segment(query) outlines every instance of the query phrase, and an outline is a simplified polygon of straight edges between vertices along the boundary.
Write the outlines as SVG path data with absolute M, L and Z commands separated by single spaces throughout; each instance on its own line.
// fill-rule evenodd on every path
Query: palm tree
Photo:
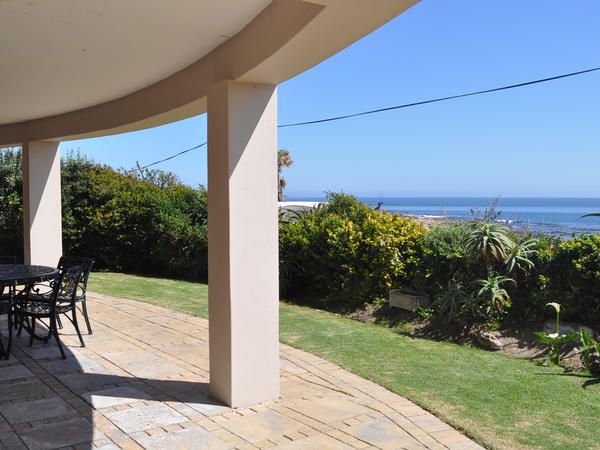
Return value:
M 289 151 L 281 148 L 278 152 L 278 201 L 284 201 L 284 196 L 283 192 L 286 186 L 286 182 L 282 174 L 282 169 L 289 167 L 294 163 Z

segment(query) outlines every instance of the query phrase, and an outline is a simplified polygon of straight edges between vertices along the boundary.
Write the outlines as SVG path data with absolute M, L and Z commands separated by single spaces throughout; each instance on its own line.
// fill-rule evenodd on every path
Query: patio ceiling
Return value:
M 167 2 L 160 0 L 6 0 L 0 2 L 0 62 L 0 145 L 36 140 L 62 140 L 111 134 L 155 126 L 206 112 L 206 95 L 210 86 L 223 79 L 255 83 L 277 84 L 307 70 L 393 18 L 418 0 L 171 0 Z
M 234 0 L 230 1 L 208 0 L 87 0 L 14 0 L 0 2 L 0 15 L 2 22 L 0 29 L 0 60 L 5 70 L 0 71 L 0 96 L 4 105 L 11 105 L 0 109 L 0 123 L 12 123 L 55 115 L 91 106 L 118 98 L 157 82 L 193 63 L 237 33 L 269 4 L 270 0 Z

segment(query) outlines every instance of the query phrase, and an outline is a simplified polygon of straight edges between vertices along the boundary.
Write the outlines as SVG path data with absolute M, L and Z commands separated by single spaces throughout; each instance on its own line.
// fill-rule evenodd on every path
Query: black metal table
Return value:
M 0 264 L 0 301 L 6 308 L 8 316 L 8 343 L 5 349 L 0 337 L 0 356 L 8 359 L 12 345 L 12 337 L 13 331 L 12 316 L 13 302 L 16 295 L 18 295 L 17 287 L 22 286 L 24 292 L 30 286 L 36 283 L 47 281 L 55 278 L 59 272 L 57 268 L 37 265 L 7 264 Z M 8 289 L 8 294 L 3 293 Z

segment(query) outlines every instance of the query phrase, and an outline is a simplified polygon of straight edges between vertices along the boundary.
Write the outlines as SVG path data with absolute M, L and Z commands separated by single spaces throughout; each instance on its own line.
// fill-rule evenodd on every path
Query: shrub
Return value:
M 547 259 L 544 274 L 545 285 L 539 300 L 556 301 L 564 306 L 564 319 L 580 321 L 593 327 L 600 327 L 600 235 L 584 235 L 559 242 L 552 250 L 550 254 L 545 255 Z
M 207 193 L 203 188 L 194 189 L 182 184 L 171 174 L 158 171 L 148 171 L 142 175 L 133 176 L 118 172 L 107 166 L 98 164 L 78 155 L 68 155 L 62 162 L 62 188 L 63 246 L 65 254 L 88 256 L 96 259 L 95 268 L 153 275 L 170 276 L 203 280 L 207 279 Z M 13 254 L 22 255 L 22 211 L 20 154 L 16 152 L 2 152 L 3 158 L 0 170 L 4 171 L 0 188 L 0 206 L 4 212 L 0 223 L 2 234 L 11 238 L 0 240 L 0 254 Z
M 63 203 L 65 207 L 64 239 L 67 252 L 75 254 L 86 254 L 95 256 L 99 268 L 130 272 L 167 276 L 174 276 L 203 280 L 207 278 L 207 195 L 203 189 L 196 190 L 181 184 L 176 179 L 163 183 L 169 177 L 153 176 L 143 180 L 117 172 L 107 167 L 91 163 L 85 160 L 72 159 L 66 161 L 65 174 L 66 187 L 63 191 Z
M 512 305 L 510 311 L 510 320 L 514 322 L 526 322 L 537 321 L 547 312 L 546 305 L 553 297 L 549 291 L 550 283 L 548 270 L 554 256 L 556 248 L 563 239 L 538 234 L 534 236 L 529 233 L 515 236 L 516 242 L 526 243 L 535 237 L 537 243 L 536 252 L 529 257 L 533 266 L 528 270 L 514 270 L 510 277 L 515 279 L 518 287 L 511 289 Z
M 425 231 L 423 227 L 409 218 L 373 210 L 353 197 L 345 194 L 329 194 L 327 203 L 317 210 L 303 214 L 280 226 L 280 251 L 282 266 L 283 285 L 288 294 L 298 297 L 306 295 L 321 299 L 325 304 L 352 308 L 379 297 L 386 296 L 390 288 L 410 283 L 417 269 L 420 255 L 420 243 Z
M 535 266 L 531 260 L 537 253 L 537 240 L 509 233 L 507 227 L 485 221 L 474 221 L 467 223 L 460 223 L 449 226 L 444 225 L 433 228 L 423 240 L 423 263 L 427 271 L 427 292 L 436 299 L 434 311 L 439 318 L 453 323 L 459 319 L 466 324 L 477 322 L 496 321 L 503 319 L 509 311 L 512 304 L 511 297 L 520 287 L 515 279 L 507 277 L 527 278 L 530 272 Z M 448 310 L 452 311 L 450 318 L 446 317 Z M 449 303 L 454 308 L 447 308 Z
M 464 223 L 456 223 L 449 225 L 437 225 L 428 230 L 422 240 L 422 257 L 420 262 L 419 273 L 424 274 L 424 280 L 418 280 L 424 283 L 424 290 L 432 296 L 436 296 L 445 290 L 453 280 L 461 284 L 476 278 L 466 252 L 465 243 L 468 233 L 468 226 Z
M 22 194 L 22 160 L 19 152 L 10 150 L 6 151 L 0 151 L 0 254 L 5 255 L 9 255 L 22 256 L 23 250 Z

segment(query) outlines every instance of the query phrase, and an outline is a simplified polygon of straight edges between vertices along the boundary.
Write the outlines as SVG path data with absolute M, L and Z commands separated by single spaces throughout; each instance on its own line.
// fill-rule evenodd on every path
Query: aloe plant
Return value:
M 517 269 L 526 274 L 534 268 L 534 263 L 529 259 L 537 253 L 538 241 L 537 239 L 530 239 L 522 242 L 515 243 L 510 249 L 505 262 L 506 267 L 509 273 L 513 272 Z
M 500 225 L 484 222 L 476 222 L 473 225 L 469 235 L 466 241 L 466 249 L 477 259 L 482 261 L 485 265 L 488 276 L 492 275 L 494 264 L 506 261 L 515 242 L 510 237 L 506 228 Z
M 476 294 L 477 298 L 483 301 L 483 306 L 486 316 L 491 319 L 499 319 L 511 304 L 510 297 L 507 290 L 503 287 L 507 284 L 516 284 L 513 279 L 503 276 L 490 276 L 490 278 L 478 280 L 475 283 L 480 287 Z
M 463 285 L 459 282 L 452 280 L 448 283 L 447 289 L 445 290 L 437 297 L 432 306 L 438 310 L 439 314 L 449 322 L 451 322 L 457 318 L 462 312 L 464 306 L 470 302 L 472 298 L 468 291 L 464 289 Z

